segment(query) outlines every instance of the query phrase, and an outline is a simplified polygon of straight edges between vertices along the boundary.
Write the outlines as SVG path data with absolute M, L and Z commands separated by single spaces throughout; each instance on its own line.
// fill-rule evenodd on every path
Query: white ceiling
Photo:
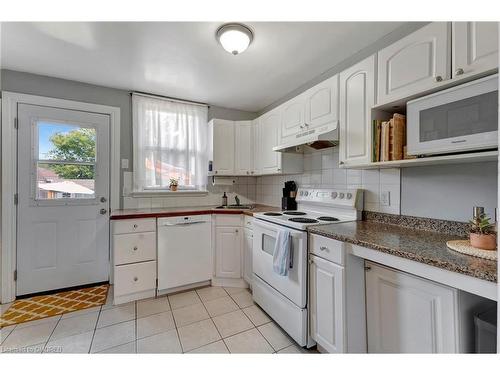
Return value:
M 203 22 L 170 22 L 148 23 L 139 22 L 105 23 L 90 22 L 86 23 L 2 23 L 2 68 L 22 71 L 123 89 L 141 91 L 208 103 L 213 105 L 256 112 L 271 104 L 402 25 L 394 22 L 331 22 L 309 23 L 283 22 L 247 22 L 255 33 L 254 41 L 246 52 L 237 56 L 229 55 L 217 42 L 214 35 L 221 23 Z

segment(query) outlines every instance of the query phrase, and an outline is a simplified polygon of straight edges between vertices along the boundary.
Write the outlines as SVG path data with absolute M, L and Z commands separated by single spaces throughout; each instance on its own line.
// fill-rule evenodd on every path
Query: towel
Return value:
M 288 272 L 288 269 L 292 267 L 292 252 L 291 247 L 292 243 L 292 239 L 290 231 L 285 229 L 280 229 L 278 232 L 275 245 L 273 256 L 273 271 L 279 275 L 283 276 L 287 276 Z

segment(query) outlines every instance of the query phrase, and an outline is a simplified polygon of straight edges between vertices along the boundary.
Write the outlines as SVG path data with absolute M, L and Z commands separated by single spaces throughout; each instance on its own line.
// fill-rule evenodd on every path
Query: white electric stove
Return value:
M 252 284 L 254 301 L 264 309 L 300 346 L 312 346 L 314 343 L 309 336 L 308 327 L 307 293 L 307 269 L 308 249 L 307 226 L 322 225 L 353 221 L 361 219 L 363 196 L 362 190 L 354 189 L 345 190 L 331 189 L 299 189 L 297 193 L 297 211 L 267 212 L 254 214 L 253 265 L 254 278 Z M 280 230 L 289 230 L 292 240 L 292 254 L 287 276 L 278 275 L 273 270 L 273 254 L 277 236 Z

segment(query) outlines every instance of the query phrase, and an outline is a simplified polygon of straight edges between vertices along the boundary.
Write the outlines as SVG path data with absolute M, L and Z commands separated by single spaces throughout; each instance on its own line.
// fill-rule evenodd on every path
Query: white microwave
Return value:
M 429 155 L 465 152 L 479 150 L 494 149 L 498 147 L 498 73 L 423 97 L 407 102 L 407 153 L 411 155 Z

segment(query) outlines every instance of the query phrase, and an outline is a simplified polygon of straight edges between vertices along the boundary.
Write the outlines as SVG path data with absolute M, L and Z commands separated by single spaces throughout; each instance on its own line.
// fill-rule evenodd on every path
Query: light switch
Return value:
M 390 206 L 390 191 L 386 190 L 387 191 L 381 191 L 380 196 L 380 205 L 383 206 Z
M 127 159 L 121 159 L 121 168 L 124 169 L 128 169 L 129 167 L 129 160 Z

